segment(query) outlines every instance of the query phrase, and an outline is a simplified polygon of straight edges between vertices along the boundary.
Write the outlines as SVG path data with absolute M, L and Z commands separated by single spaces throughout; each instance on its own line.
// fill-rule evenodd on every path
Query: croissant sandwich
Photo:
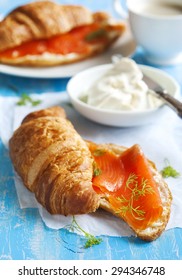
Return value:
M 162 233 L 165 228 L 169 218 L 172 198 L 171 192 L 153 163 L 146 158 L 139 145 L 136 144 L 129 148 L 124 147 L 113 144 L 97 144 L 90 141 L 84 141 L 81 137 L 75 130 L 72 124 L 66 118 L 64 110 L 59 107 L 53 107 L 38 111 L 28 114 L 20 126 L 14 133 L 9 142 L 10 156 L 16 171 L 22 179 L 25 186 L 34 193 L 37 200 L 52 214 L 73 215 L 94 212 L 100 207 L 122 219 L 133 229 L 137 236 L 145 240 L 154 240 Z
M 102 52 L 118 39 L 125 29 L 125 25 L 121 22 L 115 22 L 106 12 L 92 12 L 85 7 L 73 5 L 61 5 L 51 1 L 39 1 L 26 4 L 17 8 L 8 14 L 0 23 L 0 62 L 6 64 L 36 66 L 48 66 L 66 64 L 82 60 Z

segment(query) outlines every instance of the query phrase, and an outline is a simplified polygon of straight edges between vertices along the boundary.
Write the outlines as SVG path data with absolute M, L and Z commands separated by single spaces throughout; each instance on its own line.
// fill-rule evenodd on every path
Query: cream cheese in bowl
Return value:
M 82 93 L 81 100 L 85 102 L 89 105 L 102 109 L 115 110 L 138 111 L 159 106 L 162 102 L 158 98 L 151 94 L 151 91 L 143 80 L 143 76 L 142 72 L 136 63 L 131 59 L 127 58 L 123 58 L 115 63 L 112 68 L 108 70 L 105 74 L 93 83 L 86 91 Z
M 67 92 L 74 107 L 79 113 L 88 119 L 97 123 L 111 126 L 124 127 L 144 125 L 157 121 L 160 116 L 168 110 L 167 106 L 163 106 L 165 103 L 156 97 L 156 95 L 149 89 L 142 79 L 143 74 L 151 78 L 155 81 L 162 87 L 166 89 L 168 93 L 175 97 L 179 97 L 180 91 L 180 87 L 173 77 L 172 77 L 164 71 L 150 66 L 138 65 L 132 60 L 127 58 L 122 58 L 121 61 L 110 64 L 105 64 L 92 67 L 78 73 L 70 79 L 67 85 Z

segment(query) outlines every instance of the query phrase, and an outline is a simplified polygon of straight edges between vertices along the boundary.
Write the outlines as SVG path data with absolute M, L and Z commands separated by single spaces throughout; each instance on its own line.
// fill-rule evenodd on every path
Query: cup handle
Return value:
M 121 1 L 119 0 L 113 0 L 113 3 L 114 9 L 118 14 L 120 16 L 125 19 L 129 18 L 128 17 L 128 14 L 122 6 Z

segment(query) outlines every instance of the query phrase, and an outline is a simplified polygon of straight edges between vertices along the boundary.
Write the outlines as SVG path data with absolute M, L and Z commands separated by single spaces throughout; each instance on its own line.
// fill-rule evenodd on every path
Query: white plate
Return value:
M 103 53 L 92 58 L 79 62 L 71 64 L 61 66 L 38 68 L 22 67 L 18 67 L 0 64 L 0 73 L 10 74 L 15 76 L 35 78 L 63 78 L 70 77 L 85 69 L 102 64 L 106 64 L 111 62 L 111 55 L 118 53 L 124 56 L 130 56 L 135 52 L 136 45 L 131 35 L 131 32 L 128 26 L 125 32 L 121 37 L 110 49 Z

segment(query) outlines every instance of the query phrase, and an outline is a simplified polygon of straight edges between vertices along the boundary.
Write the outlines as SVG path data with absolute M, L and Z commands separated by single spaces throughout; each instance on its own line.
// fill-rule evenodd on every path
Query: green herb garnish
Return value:
M 121 214 L 120 213 L 124 216 L 128 213 L 127 212 L 131 213 L 134 218 L 138 220 L 144 220 L 145 213 L 146 212 L 141 209 L 140 210 L 140 205 L 134 207 L 134 202 L 138 200 L 139 198 L 140 197 L 153 192 L 153 191 L 152 187 L 148 184 L 148 180 L 143 178 L 142 179 L 140 184 L 139 184 L 137 175 L 136 175 L 133 173 L 131 173 L 126 181 L 125 190 L 126 188 L 131 190 L 131 194 L 130 198 L 126 198 L 123 194 L 121 197 L 117 197 L 117 199 L 122 205 L 116 212 L 117 214 Z
M 96 149 L 93 153 L 94 156 L 101 156 L 105 154 L 107 152 L 105 150 L 101 149 Z
M 94 176 L 99 176 L 102 172 L 103 171 L 99 168 L 98 167 L 96 162 L 94 160 L 93 165 L 93 176 L 96 177 Z
M 107 35 L 107 33 L 105 29 L 101 28 L 102 29 L 99 29 L 90 33 L 86 35 L 85 39 L 87 40 L 85 41 L 91 41 L 102 37 L 106 37 Z
M 70 226 L 69 224 L 66 228 L 72 231 L 73 233 L 75 230 L 83 233 L 86 239 L 86 241 L 84 245 L 84 248 L 88 248 L 93 246 L 96 245 L 100 244 L 102 242 L 102 238 L 98 238 L 91 234 L 90 234 L 87 232 L 82 228 L 80 226 L 77 222 L 75 218 L 75 216 L 73 216 L 72 222 Z
M 93 173 L 94 177 L 97 176 L 98 176 L 102 173 L 101 169 L 97 168 L 95 168 Z
M 166 159 L 166 167 L 164 167 L 161 171 L 162 177 L 165 178 L 171 177 L 176 178 L 180 176 L 181 174 L 172 167 Z
M 33 100 L 30 96 L 25 93 L 24 92 L 21 96 L 20 100 L 16 103 L 17 105 L 22 106 L 29 104 L 33 105 L 31 106 L 36 106 L 40 104 L 41 102 L 41 100 Z

